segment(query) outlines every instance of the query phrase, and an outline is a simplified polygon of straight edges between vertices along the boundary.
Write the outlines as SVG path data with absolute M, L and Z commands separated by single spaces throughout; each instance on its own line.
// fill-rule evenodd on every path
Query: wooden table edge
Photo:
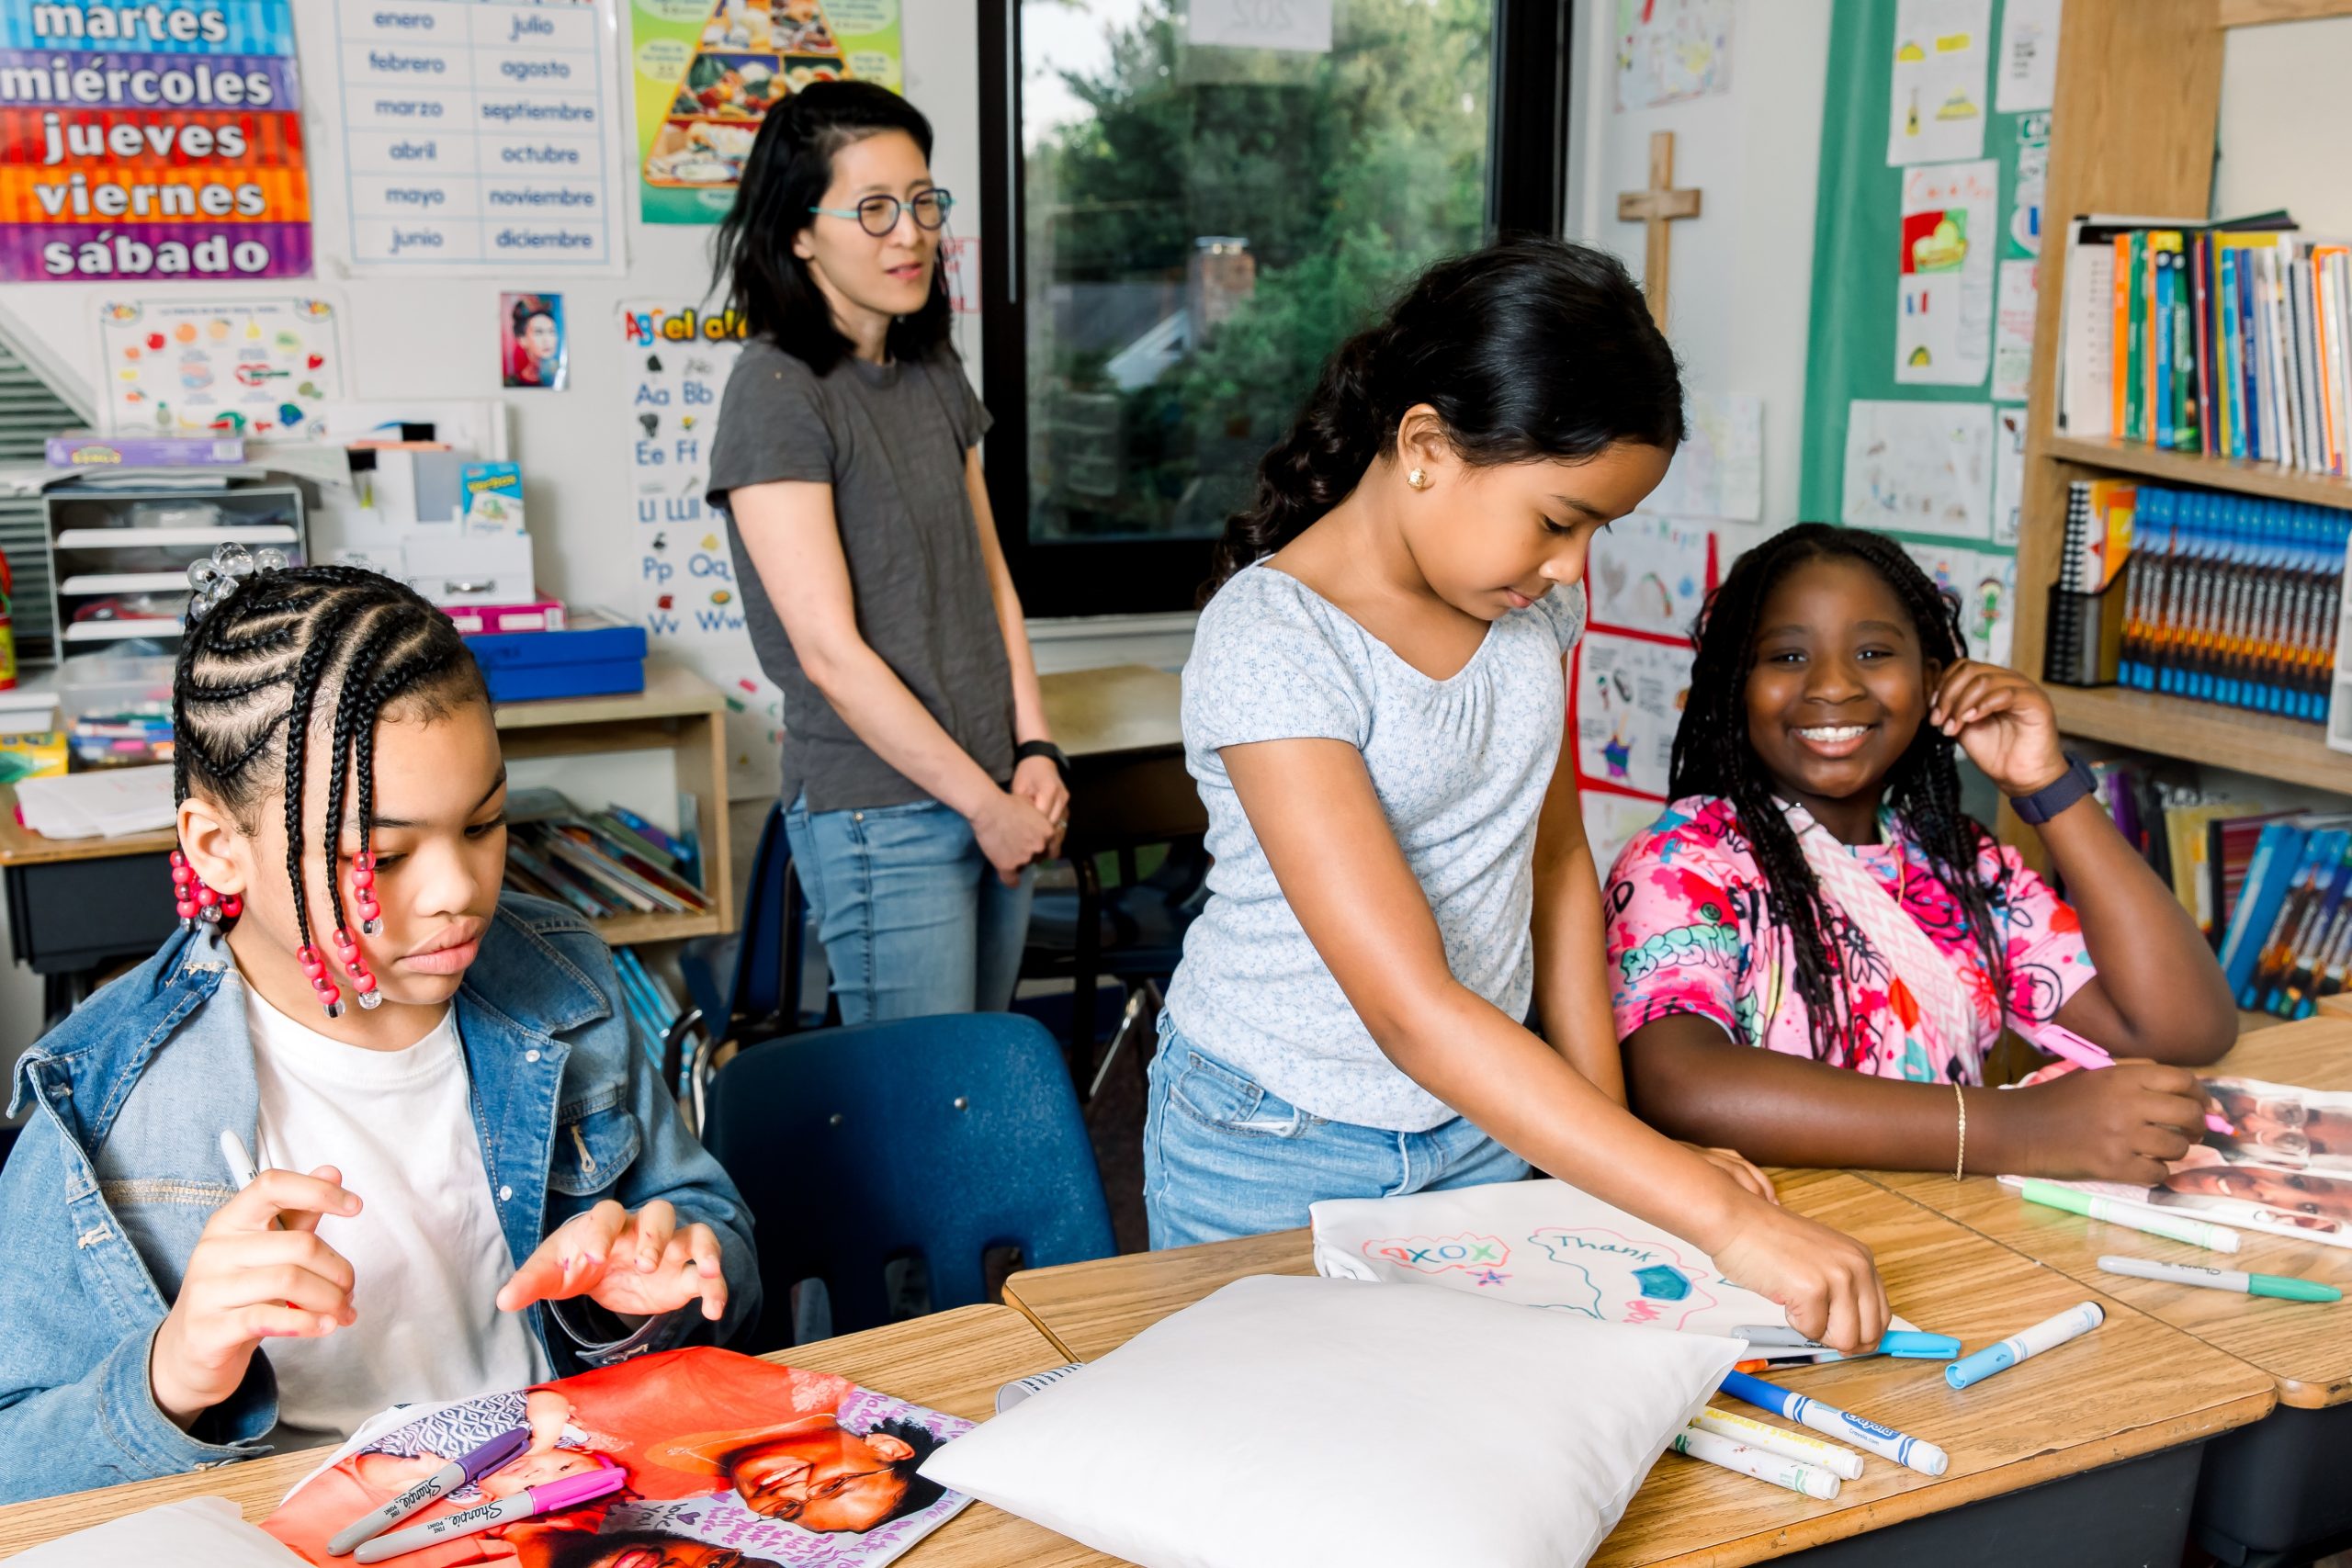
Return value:
M 2170 1323 L 2147 1309 L 2100 1292 L 2102 1298 L 2113 1302 L 2246 1367 L 2272 1383 L 2276 1405 L 2313 1411 L 2331 1409 L 2352 1402 L 2352 1376 L 2326 1383 L 2314 1383 L 2272 1371 L 2188 1329 Z M 1880 1179 L 1880 1176 L 1893 1173 L 1857 1169 L 1851 1172 L 1878 1189 L 1946 1220 L 2040 1268 L 2063 1274 L 2067 1272 L 1937 1206 L 1910 1191 Z M 2066 1274 L 2088 1290 L 2098 1291 L 2095 1283 Z
M 1851 1538 L 1914 1519 L 1946 1514 L 1975 1503 L 2020 1493 L 2033 1486 L 2071 1478 L 2216 1436 L 2264 1418 L 2275 1405 L 2270 1391 L 2262 1389 L 2165 1421 L 2126 1429 L 2099 1444 L 2082 1444 L 2062 1450 L 2045 1450 L 1997 1465 L 1668 1557 L 1629 1560 L 1623 1568 L 1735 1568 Z M 2094 1463 L 2080 1463 L 2086 1450 L 2100 1450 Z
M 1019 1295 L 1016 1287 L 1018 1274 L 1006 1281 L 1002 1288 L 1002 1295 L 1006 1303 L 1015 1308 L 1047 1342 L 1069 1361 L 1076 1362 L 1080 1359 L 1054 1332 L 1040 1314 Z

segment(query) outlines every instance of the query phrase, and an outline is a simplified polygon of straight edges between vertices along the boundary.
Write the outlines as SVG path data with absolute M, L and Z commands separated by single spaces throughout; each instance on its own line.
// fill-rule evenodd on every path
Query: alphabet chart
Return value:
M 624 355 L 634 554 L 638 563 L 636 613 L 654 647 L 691 665 L 726 695 L 729 798 L 774 795 L 780 786 L 781 694 L 762 672 L 747 630 L 725 518 L 704 501 L 721 396 L 741 348 L 741 324 L 728 312 L 704 312 L 693 304 L 664 301 L 623 305 L 617 319 Z
M 616 82 L 616 18 L 612 0 L 336 0 L 334 11 L 351 258 L 355 270 L 388 274 L 617 273 L 624 264 L 619 170 L 623 167 Z

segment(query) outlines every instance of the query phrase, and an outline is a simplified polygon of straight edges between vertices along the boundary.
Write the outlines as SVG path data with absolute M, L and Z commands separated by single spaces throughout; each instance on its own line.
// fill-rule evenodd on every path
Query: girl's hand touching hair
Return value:
M 1928 721 L 1958 742 L 1967 756 L 2007 797 L 2031 795 L 2057 782 L 2068 770 L 2051 699 L 2035 682 L 2013 670 L 1963 659 L 1946 670 L 1930 699 Z

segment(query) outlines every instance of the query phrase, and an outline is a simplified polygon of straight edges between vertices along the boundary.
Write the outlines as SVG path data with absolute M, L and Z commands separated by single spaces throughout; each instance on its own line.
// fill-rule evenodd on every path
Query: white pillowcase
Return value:
M 1146 1568 L 1290 1568 L 1320 1562 L 1368 1568 L 1451 1562 L 1498 1568 L 1575 1568 L 1597 1549 L 1671 1437 L 1704 1403 L 1746 1348 L 1739 1340 L 1606 1325 L 1566 1312 L 1534 1310 L 1445 1292 L 1315 1278 L 1257 1277 L 1239 1280 L 935 1452 L 922 1469 L 928 1478 Z
M 13 1561 L 28 1568 L 154 1568 L 161 1563 L 174 1568 L 307 1568 L 302 1560 L 271 1535 L 244 1521 L 236 1505 L 223 1498 L 208 1496 L 178 1501 L 132 1514 L 29 1550 Z

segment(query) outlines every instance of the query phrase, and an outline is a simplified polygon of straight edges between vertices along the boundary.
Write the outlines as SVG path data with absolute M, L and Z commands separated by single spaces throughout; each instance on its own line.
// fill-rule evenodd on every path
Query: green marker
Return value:
M 2335 1303 L 2342 1299 L 2342 1292 L 2334 1286 L 2289 1277 L 2212 1269 L 2119 1256 L 2102 1256 L 2097 1264 L 2102 1271 L 2119 1275 L 2307 1303 Z
M 2184 1215 L 2156 1213 L 2121 1203 L 2109 1198 L 2038 1179 L 2025 1180 L 2020 1194 L 2029 1202 L 2047 1206 L 2212 1250 L 2234 1253 L 2240 1248 L 2240 1234 L 2227 1227 Z

